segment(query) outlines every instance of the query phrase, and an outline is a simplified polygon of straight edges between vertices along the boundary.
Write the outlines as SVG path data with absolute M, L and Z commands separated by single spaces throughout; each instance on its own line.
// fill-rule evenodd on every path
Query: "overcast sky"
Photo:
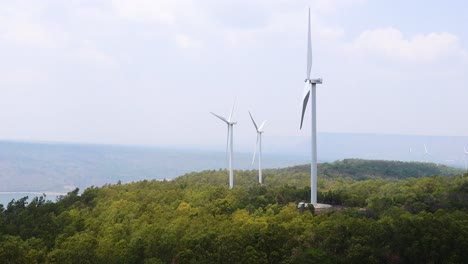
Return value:
M 239 145 L 253 145 L 255 133 L 247 112 L 249 108 L 259 121 L 268 119 L 265 135 L 272 138 L 307 137 L 310 133 L 310 112 L 306 118 L 305 129 L 299 130 L 301 94 L 304 84 L 306 63 L 307 7 L 311 8 L 313 59 L 312 77 L 323 77 L 323 84 L 318 86 L 318 131 L 323 132 L 338 132 L 468 136 L 468 18 L 468 5 L 466 1 L 340 0 L 295 1 L 247 0 L 220 1 L 212 0 L 185 1 L 181 0 L 70 0 L 16 1 L 0 0 L 0 139 L 61 141 L 89 143 L 214 146 L 224 147 L 227 126 L 211 115 L 210 111 L 227 116 L 237 97 L 234 119 L 238 121 L 233 134 Z

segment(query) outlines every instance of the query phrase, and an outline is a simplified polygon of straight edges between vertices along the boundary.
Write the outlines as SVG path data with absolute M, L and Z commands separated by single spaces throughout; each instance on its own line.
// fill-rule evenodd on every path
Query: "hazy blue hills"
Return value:
M 465 145 L 468 149 L 468 137 L 458 136 L 435 136 L 413 135 L 374 134 L 354 133 L 318 133 L 317 141 L 318 145 L 319 161 L 332 161 L 353 158 L 381 160 L 420 161 L 425 161 L 463 168 L 465 159 L 463 149 Z M 277 144 L 271 146 L 267 144 L 265 148 L 283 152 L 303 151 L 301 153 L 309 155 L 309 149 L 303 146 L 310 146 L 310 138 L 280 138 L 270 139 L 266 135 L 265 140 L 274 140 L 274 142 L 283 142 L 283 145 Z M 424 146 L 425 144 L 430 155 L 424 154 Z
M 91 186 L 101 186 L 106 183 L 127 182 L 148 179 L 170 179 L 189 172 L 222 168 L 226 167 L 226 157 L 224 152 L 170 149 L 151 147 L 100 145 L 71 144 L 33 143 L 0 141 L 0 192 L 42 192 L 47 191 L 66 192 L 78 187 L 82 189 Z M 265 154 L 264 163 L 265 167 L 275 168 L 305 163 L 307 158 L 301 156 Z M 251 153 L 235 153 L 235 167 L 241 169 L 249 169 L 254 167 L 251 163 Z
M 17 191 L 42 192 L 47 191 L 66 192 L 78 187 L 82 189 L 92 186 L 101 186 L 106 183 L 127 182 L 149 179 L 171 179 L 184 174 L 205 170 L 217 170 L 226 166 L 226 157 L 224 152 L 171 149 L 151 147 L 100 145 L 34 143 L 0 141 L 0 192 L 13 192 Z M 319 166 L 319 173 L 333 177 L 356 177 L 367 178 L 375 176 L 401 178 L 401 175 L 410 175 L 414 177 L 433 175 L 451 175 L 461 171 L 444 166 L 420 162 L 411 163 L 407 162 L 372 161 L 357 159 L 345 159 L 338 162 L 324 163 Z M 307 163 L 308 156 L 285 154 L 281 155 L 265 153 L 263 163 L 264 168 L 276 168 L 287 167 Z M 256 165 L 251 165 L 251 153 L 235 153 L 235 168 L 246 170 L 256 169 Z M 279 170 L 288 173 L 292 171 L 302 171 L 307 172 L 309 167 L 307 165 Z M 265 177 L 269 174 L 267 169 Z

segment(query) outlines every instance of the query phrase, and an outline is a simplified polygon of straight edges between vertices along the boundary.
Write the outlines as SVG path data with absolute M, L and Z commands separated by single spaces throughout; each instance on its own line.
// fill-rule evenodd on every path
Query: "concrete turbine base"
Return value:
M 316 209 L 323 209 L 332 208 L 332 205 L 327 204 L 323 204 L 319 203 L 313 207 Z

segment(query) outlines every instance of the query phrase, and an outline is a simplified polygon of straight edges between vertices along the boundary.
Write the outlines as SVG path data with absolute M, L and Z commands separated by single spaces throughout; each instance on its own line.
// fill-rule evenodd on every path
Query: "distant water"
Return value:
M 226 154 L 222 152 L 188 150 L 166 149 L 151 147 L 73 144 L 55 144 L 0 141 L 0 203 L 6 204 L 12 199 L 18 199 L 28 194 L 31 198 L 33 193 L 37 194 L 54 192 L 65 193 L 70 191 L 77 187 L 81 190 L 91 186 L 101 186 L 107 183 L 115 183 L 119 180 L 123 183 L 148 179 L 170 179 L 193 171 L 225 169 L 226 165 Z M 264 168 L 277 168 L 307 163 L 307 156 L 293 155 L 263 154 L 262 164 Z M 258 165 L 252 165 L 252 153 L 234 153 L 234 169 L 256 169 Z M 17 194 L 1 194 L 1 192 L 22 192 Z M 53 200 L 57 198 L 47 195 L 47 199 Z

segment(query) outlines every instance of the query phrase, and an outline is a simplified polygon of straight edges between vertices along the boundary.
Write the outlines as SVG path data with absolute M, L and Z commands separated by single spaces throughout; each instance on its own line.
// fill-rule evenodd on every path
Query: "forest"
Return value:
M 465 263 L 468 257 L 468 175 L 459 170 L 433 164 L 349 159 L 319 165 L 318 202 L 334 205 L 333 209 L 317 212 L 312 208 L 301 210 L 296 209 L 296 203 L 310 198 L 310 166 L 302 166 L 264 170 L 264 185 L 257 184 L 257 170 L 235 171 L 235 186 L 231 191 L 227 186 L 228 177 L 226 170 L 212 170 L 186 174 L 169 181 L 146 180 L 124 184 L 119 182 L 98 187 L 90 187 L 81 192 L 76 189 L 52 203 L 44 196 L 30 200 L 26 197 L 0 206 L 0 260 L 4 263 Z

